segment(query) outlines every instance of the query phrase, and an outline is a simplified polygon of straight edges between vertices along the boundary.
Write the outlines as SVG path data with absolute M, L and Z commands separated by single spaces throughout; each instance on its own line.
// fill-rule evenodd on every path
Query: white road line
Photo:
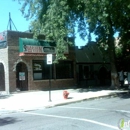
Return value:
M 124 113 L 130 113 L 130 111 L 123 110 L 119 110 L 105 109 L 97 108 L 93 108 L 79 107 L 69 107 L 63 106 L 59 106 L 59 107 L 71 109 L 82 109 L 86 110 L 84 109 L 91 110 L 95 110 L 99 111 L 97 110 L 106 111 L 113 111 L 124 112 L 122 113 L 126 112 Z
M 33 115 L 42 116 L 49 117 L 58 118 L 65 119 L 76 120 L 81 121 L 88 122 L 102 126 L 108 127 L 116 130 L 119 130 L 119 128 L 114 126 L 103 123 L 92 120 L 87 119 L 83 118 L 77 118 L 69 117 L 61 116 L 53 115 L 43 114 L 28 112 L 21 112 L 21 113 Z

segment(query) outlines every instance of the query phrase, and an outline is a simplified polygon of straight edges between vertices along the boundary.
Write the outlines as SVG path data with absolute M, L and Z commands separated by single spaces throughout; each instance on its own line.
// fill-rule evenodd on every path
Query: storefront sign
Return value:
M 34 46 L 28 45 L 24 45 L 24 52 L 29 53 L 43 53 L 43 47 L 41 46 Z
M 24 45 L 24 52 L 27 53 L 55 53 L 55 47 L 48 47 L 38 46 Z
M 43 47 L 43 52 L 46 53 L 55 53 L 56 52 L 55 47 Z
M 19 38 L 19 50 L 20 52 L 19 56 L 30 55 L 41 55 L 39 56 L 46 54 L 55 54 L 56 52 L 56 43 L 53 41 L 48 41 L 42 40 L 44 41 L 39 40 L 41 41 L 34 39 L 36 40 L 32 39 L 24 38 Z M 64 54 L 68 54 L 68 45 L 66 45 L 66 48 Z

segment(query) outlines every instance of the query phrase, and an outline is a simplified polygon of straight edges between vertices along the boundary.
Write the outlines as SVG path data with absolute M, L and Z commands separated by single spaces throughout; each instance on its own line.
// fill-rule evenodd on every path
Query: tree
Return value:
M 21 10 L 25 15 L 26 18 L 31 18 L 33 17 L 34 19 L 30 27 L 33 31 L 36 37 L 39 33 L 44 33 L 47 37 L 47 38 L 55 40 L 57 44 L 57 57 L 58 59 L 65 58 L 63 54 L 65 48 L 64 44 L 65 44 L 63 37 L 75 37 L 75 32 L 74 28 L 77 27 L 80 35 L 83 39 L 87 34 L 89 36 L 89 40 L 91 40 L 91 33 L 93 33 L 97 36 L 97 40 L 98 44 L 103 43 L 104 47 L 107 47 L 108 52 L 109 50 L 109 55 L 111 67 L 111 77 L 112 81 L 111 86 L 113 87 L 118 86 L 118 76 L 116 67 L 115 62 L 115 52 L 114 35 L 117 31 L 120 33 L 120 37 L 122 38 L 126 36 L 126 34 L 128 34 L 130 27 L 129 23 L 130 19 L 130 0 L 125 1 L 121 0 L 67 0 L 27 0 L 23 2 L 22 10 Z M 26 15 L 26 10 L 28 7 L 28 12 Z M 23 0 L 19 0 L 19 2 L 21 1 Z M 125 22 L 127 21 L 128 23 Z M 86 32 L 88 31 L 89 33 Z
M 121 30 L 124 34 L 124 31 L 128 31 L 125 26 L 124 22 L 127 18 L 127 22 L 130 17 L 129 13 L 128 13 L 130 10 L 130 5 L 128 1 L 126 2 L 125 2 L 121 0 L 114 0 L 116 1 L 110 0 L 95 0 L 89 1 L 87 0 L 85 4 L 89 8 L 86 8 L 86 16 L 88 19 L 89 23 L 89 27 L 90 31 L 94 32 L 98 37 L 97 40 L 100 43 L 104 43 L 104 46 L 108 46 L 109 55 L 111 63 L 111 76 L 112 82 L 111 86 L 118 86 L 118 80 L 115 58 L 115 51 L 114 34 L 118 31 L 119 31 L 121 36 Z

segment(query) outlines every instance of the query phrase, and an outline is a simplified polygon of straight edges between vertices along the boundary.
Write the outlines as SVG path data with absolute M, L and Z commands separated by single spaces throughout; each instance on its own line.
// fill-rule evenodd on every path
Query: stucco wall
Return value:
M 8 74 L 9 70 L 8 57 L 8 48 L 3 48 L 5 49 L 0 49 L 0 63 L 2 63 L 4 67 L 5 77 L 5 91 L 8 95 L 9 91 L 9 72 Z

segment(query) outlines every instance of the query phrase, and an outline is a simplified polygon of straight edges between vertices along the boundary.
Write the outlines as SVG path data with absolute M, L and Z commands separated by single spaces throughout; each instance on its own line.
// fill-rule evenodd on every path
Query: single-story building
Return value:
M 40 35 L 37 39 L 33 39 L 33 34 L 29 32 L 24 32 L 12 31 L 8 30 L 0 33 L 0 93 L 5 93 L 9 94 L 10 92 L 14 92 L 18 90 L 20 91 L 35 90 L 50 90 L 50 79 L 51 81 L 51 89 L 62 89 L 75 87 L 76 84 L 80 86 L 80 87 L 84 86 L 85 87 L 102 85 L 102 86 L 110 84 L 110 64 L 109 59 L 102 54 L 99 48 L 95 42 L 88 43 L 87 45 L 78 49 L 78 47 L 70 47 L 66 44 L 66 50 L 65 54 L 67 58 L 66 60 L 62 60 L 57 64 L 48 64 L 50 59 L 47 59 L 48 54 L 51 54 L 53 60 L 55 59 L 56 43 L 53 41 L 46 41 L 44 35 Z
M 111 80 L 110 71 L 111 73 L 110 66 L 110 62 L 108 56 L 103 54 L 102 53 L 99 48 L 96 42 L 91 42 L 84 46 L 79 49 L 76 46 L 75 54 L 76 52 L 76 66 L 77 80 L 77 84 L 80 86 L 88 87 L 93 86 L 105 86 L 110 85 Z
M 43 35 L 39 36 L 39 39 L 33 39 L 33 34 L 27 32 L 9 31 L 10 30 L 0 33 L 0 91 L 4 93 L 5 92 L 6 93 L 13 92 L 17 90 L 23 91 L 30 90 L 48 90 L 49 88 L 49 80 L 51 79 L 52 88 L 50 89 L 62 89 L 74 86 L 76 82 L 75 79 L 75 54 L 74 49 L 71 48 L 67 46 L 65 47 L 67 48 L 65 54 L 67 56 L 67 60 L 61 61 L 59 61 L 59 64 L 47 64 L 47 54 L 52 54 L 52 58 L 54 61 L 55 56 L 55 52 L 56 46 L 55 42 L 49 41 L 45 41 L 45 37 Z

